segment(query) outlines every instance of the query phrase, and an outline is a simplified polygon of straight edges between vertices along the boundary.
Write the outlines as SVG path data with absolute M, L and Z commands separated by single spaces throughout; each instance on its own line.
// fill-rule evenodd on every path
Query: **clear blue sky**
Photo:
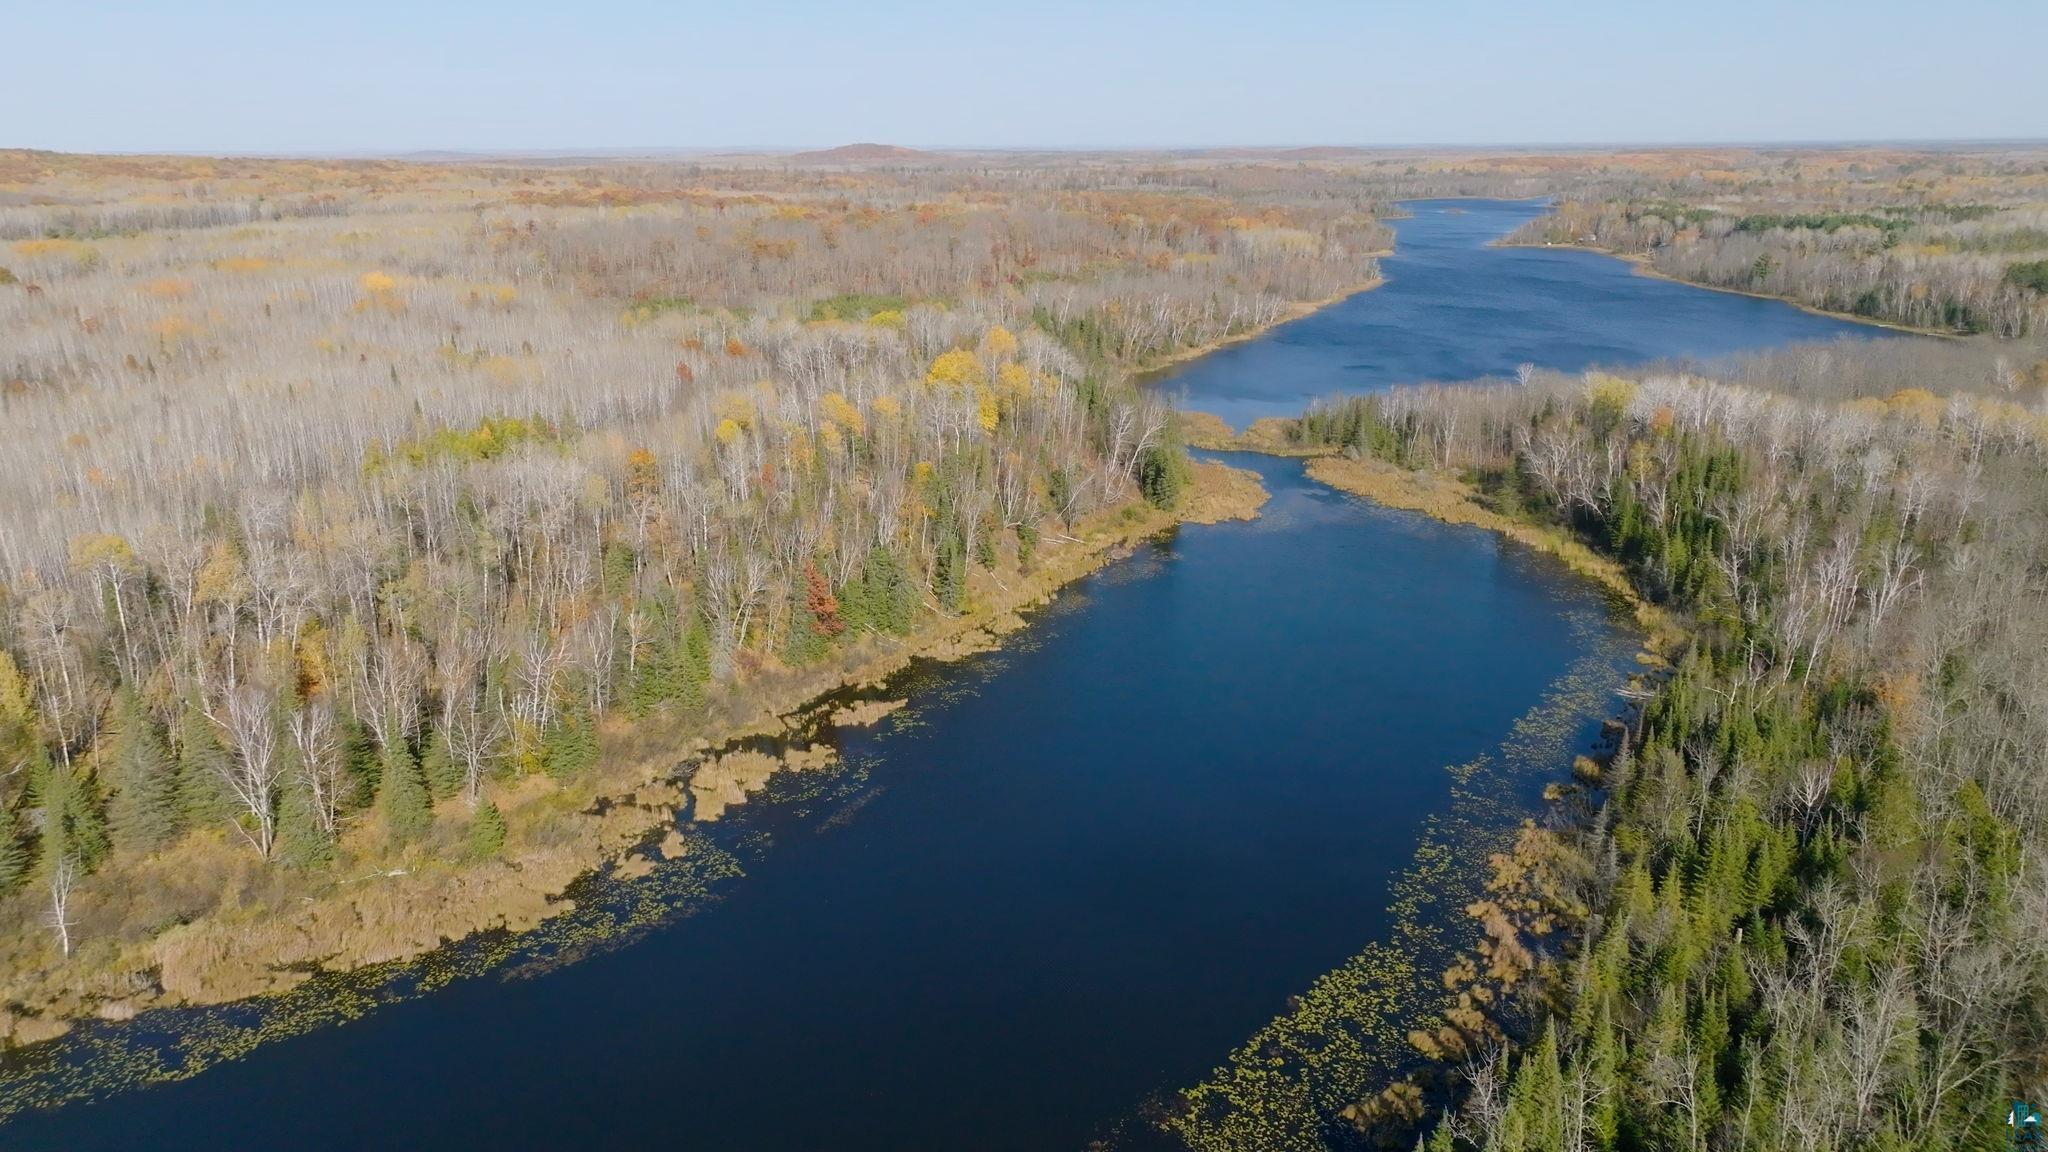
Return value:
M 412 0 L 110 3 L 105 0 L 0 0 L 9 49 L 0 65 L 0 145 L 75 150 L 261 151 L 786 146 L 872 141 L 913 145 L 1111 146 L 1124 145 L 1661 142 L 2048 136 L 2048 0 L 1733 0 L 1716 3 L 1483 1 L 1018 0 L 1002 5 L 881 0 L 865 3 L 542 3 Z

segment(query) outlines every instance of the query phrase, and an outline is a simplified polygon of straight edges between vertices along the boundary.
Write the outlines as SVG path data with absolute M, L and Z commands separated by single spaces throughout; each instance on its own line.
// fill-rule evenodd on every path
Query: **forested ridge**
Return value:
M 2040 835 L 2048 781 L 2048 436 L 2040 387 L 2016 388 L 2007 365 L 2039 350 L 2002 349 L 1994 369 L 1974 348 L 1932 346 L 1916 362 L 1937 365 L 1947 396 L 1911 387 L 1873 396 L 1897 371 L 1883 347 L 1755 356 L 1738 370 L 1744 385 L 1682 375 L 1528 376 L 1521 385 L 1415 389 L 1321 407 L 1294 426 L 1294 439 L 1415 467 L 1462 470 L 1494 510 L 1568 531 L 1624 563 L 1639 592 L 1689 620 L 1691 640 L 1608 757 L 1584 760 L 1552 820 L 1526 827 L 1514 850 L 1493 860 L 1489 897 L 1468 910 L 1483 930 L 1475 947 L 1446 980 L 1457 1006 L 1410 1038 L 1432 1062 L 1419 1094 L 1396 1089 L 1356 1110 L 1371 1131 L 1436 1149 L 1962 1148 L 2003 1146 L 2008 1100 L 2038 1092 L 2048 1074 L 2048 874 Z M 1832 384 L 1818 396 L 1801 387 L 1819 357 Z
M 0 938 L 0 1037 L 48 1035 L 56 1013 L 261 991 L 263 965 L 383 957 L 432 941 L 433 907 L 477 902 L 466 875 L 544 877 L 601 862 L 571 853 L 608 729 L 715 735 L 763 689 L 891 647 L 1032 578 L 1040 558 L 1105 513 L 1178 503 L 1189 474 L 1169 407 L 1124 382 L 1130 368 L 1268 324 L 1300 306 L 1369 284 L 1387 233 L 1361 199 L 1208 175 L 1191 188 L 1167 170 L 1084 179 L 934 170 L 853 175 L 779 169 L 435 167 L 397 164 L 74 158 L 11 152 L 3 161 L 0 401 L 10 448 L 0 481 Z M 302 895 L 344 902 L 291 928 Z M 382 942 L 378 919 L 426 921 Z

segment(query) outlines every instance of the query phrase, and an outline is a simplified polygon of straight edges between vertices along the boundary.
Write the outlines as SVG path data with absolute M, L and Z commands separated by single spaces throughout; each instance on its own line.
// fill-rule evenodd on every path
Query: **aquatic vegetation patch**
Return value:
M 683 833 L 688 849 L 630 883 L 595 875 L 573 888 L 564 911 L 526 932 L 498 930 L 474 935 L 410 961 L 395 961 L 348 971 L 313 973 L 290 991 L 216 1006 L 165 1008 L 144 1012 L 127 1022 L 84 1022 L 62 1039 L 9 1054 L 0 1070 L 0 1122 L 24 1111 L 98 1099 L 157 1083 L 186 1079 L 276 1041 L 360 1019 L 373 1011 L 419 997 L 457 982 L 495 975 L 505 980 L 529 978 L 600 951 L 619 947 L 719 899 L 722 884 L 742 874 L 739 855 L 704 838 Z
M 1566 608 L 1581 655 L 1516 723 L 1493 753 L 1448 769 L 1453 783 L 1450 805 L 1425 823 L 1410 863 L 1394 881 L 1389 933 L 1316 982 L 1200 1083 L 1182 1090 L 1160 1126 L 1185 1147 L 1203 1152 L 1323 1147 L 1375 1118 L 1359 1103 L 1374 1098 L 1423 1065 L 1428 1032 L 1469 1002 L 1472 981 L 1451 979 L 1469 931 L 1468 910 L 1488 899 L 1494 859 L 1512 853 L 1522 821 L 1536 809 L 1543 783 L 1556 780 L 1612 709 L 1638 638 L 1629 631 L 1614 629 L 1598 607 Z M 1375 1104 L 1413 1117 L 1422 1114 L 1421 1092 L 1411 1086 Z

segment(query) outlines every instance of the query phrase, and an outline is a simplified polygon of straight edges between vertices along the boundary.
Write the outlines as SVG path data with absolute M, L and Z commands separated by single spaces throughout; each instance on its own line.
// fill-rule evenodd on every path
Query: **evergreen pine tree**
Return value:
M 155 722 L 137 693 L 125 686 L 116 695 L 113 710 L 108 762 L 114 790 L 109 802 L 109 816 L 115 841 L 124 848 L 147 853 L 168 843 L 180 832 L 182 815 L 176 767 Z
M 1063 517 L 1067 516 L 1067 507 L 1073 496 L 1073 488 L 1072 479 L 1065 468 L 1055 468 L 1047 475 L 1047 496 L 1053 510 Z
M 430 831 L 433 821 L 431 800 L 418 765 L 402 740 L 393 740 L 385 750 L 380 766 L 379 797 L 389 841 L 395 847 L 418 839 Z
M 110 847 L 94 784 L 76 765 L 67 766 L 54 762 L 43 747 L 37 746 L 32 763 L 34 795 L 43 810 L 39 864 L 46 870 L 67 857 L 77 860 L 83 871 L 89 871 L 104 859 Z
M 225 792 L 220 772 L 227 756 L 212 722 L 204 714 L 196 697 L 187 697 L 176 720 L 173 734 L 176 747 L 177 803 L 181 827 L 205 827 L 227 819 L 232 810 Z
M 783 660 L 792 667 L 801 667 L 823 658 L 830 646 L 816 630 L 811 616 L 807 613 L 793 613 L 785 643 Z
M 543 752 L 544 769 L 558 780 L 572 779 L 595 765 L 598 755 L 594 723 L 586 707 L 568 709 L 547 735 Z
M 66 817 L 70 824 L 75 852 L 88 872 L 102 863 L 111 850 L 111 842 L 106 821 L 104 798 L 95 778 L 80 766 L 74 766 L 71 771 L 67 795 Z
M 615 600 L 625 600 L 632 590 L 637 558 L 631 546 L 624 541 L 614 540 L 606 543 L 602 549 L 600 567 L 602 587 L 606 596 Z
M 423 775 L 432 796 L 437 799 L 446 799 L 456 794 L 463 782 L 463 771 L 446 733 L 437 731 L 427 741 L 421 765 Z
M 34 751 L 30 767 L 30 801 L 42 812 L 35 855 L 36 870 L 39 877 L 47 876 L 56 862 L 73 854 L 68 825 L 64 817 L 66 784 L 43 749 L 39 747 Z
M 1190 464 L 1176 429 L 1170 426 L 1164 443 L 1146 449 L 1139 459 L 1138 474 L 1140 489 L 1147 501 L 1157 508 L 1170 510 L 1177 507 L 1191 478 Z
M 704 701 L 703 689 L 709 678 L 709 644 L 693 615 L 688 624 L 680 620 L 671 600 L 665 595 L 649 601 L 645 609 L 650 620 L 651 640 L 640 658 L 627 691 L 629 707 L 640 715 L 671 702 L 686 709 L 702 708 Z
M 892 549 L 885 546 L 870 548 L 864 561 L 860 579 L 864 587 L 860 596 L 867 624 L 874 629 L 896 635 L 907 635 L 914 627 L 919 597 L 917 587 Z
M 625 693 L 628 708 L 636 715 L 645 715 L 678 696 L 681 691 L 680 639 L 673 605 L 665 589 L 661 594 L 649 598 L 636 610 L 645 622 L 648 642 L 636 660 Z
M 976 562 L 984 568 L 993 569 L 999 561 L 998 536 L 1001 526 L 992 512 L 983 515 L 977 527 Z
M 1520 1152 L 1564 1152 L 1562 1124 L 1563 1086 L 1554 1021 L 1546 1021 L 1542 1040 L 1519 1062 L 1510 1087 L 1508 1106 L 1502 1127 L 1502 1147 Z
M 941 527 L 934 557 L 932 580 L 932 592 L 941 606 L 955 612 L 962 609 L 966 588 L 966 563 L 963 543 L 957 528 L 949 524 Z
M 350 787 L 344 791 L 341 798 L 343 807 L 351 811 L 362 811 L 372 807 L 380 790 L 383 758 L 371 726 L 349 714 L 343 714 L 339 724 L 342 754 Z
M 1040 537 L 1039 531 L 1035 523 L 1025 522 L 1017 525 L 1015 531 L 1017 542 L 1017 558 L 1020 569 L 1027 574 L 1034 570 L 1035 555 Z
M 1593 1146 L 1597 1148 L 1612 1148 L 1619 1134 L 1621 1095 L 1618 1079 L 1620 1060 L 1612 1019 L 1604 998 L 1593 1027 L 1588 1048 L 1581 1058 L 1587 1064 L 1589 1081 L 1600 1094 L 1593 1104 L 1588 1126 Z
M 29 869 L 30 861 L 28 848 L 23 841 L 20 820 L 12 807 L 0 806 L 0 896 L 9 892 L 23 880 Z
M 277 851 L 279 858 L 288 865 L 300 869 L 315 869 L 332 863 L 336 854 L 336 846 L 333 839 L 321 825 L 316 814 L 313 798 L 303 783 L 295 779 L 283 789 L 278 808 Z
M 711 679 L 711 647 L 709 633 L 703 623 L 700 615 L 693 611 L 690 622 L 684 633 L 679 656 L 681 690 L 676 699 L 683 707 L 694 710 L 703 708 L 706 702 L 706 687 Z
M 479 859 L 494 858 L 502 852 L 507 834 L 507 827 L 501 812 L 493 802 L 486 800 L 477 809 L 469 828 L 469 847 L 472 855 Z

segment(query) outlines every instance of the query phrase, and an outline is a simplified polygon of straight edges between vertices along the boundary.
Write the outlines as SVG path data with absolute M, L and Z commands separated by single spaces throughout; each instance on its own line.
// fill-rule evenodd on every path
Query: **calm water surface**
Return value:
M 1370 392 L 1398 384 L 1510 376 L 1522 362 L 1562 371 L 1670 359 L 1703 359 L 1805 341 L 1893 335 L 1883 329 L 1801 311 L 1782 302 L 1702 289 L 1638 274 L 1625 262 L 1577 249 L 1492 247 L 1491 242 L 1547 210 L 1539 201 L 1424 200 L 1405 203 L 1409 218 L 1396 220 L 1397 251 L 1381 261 L 1383 286 L 1172 370 L 1156 382 L 1191 408 L 1214 413 L 1239 428 L 1260 417 L 1297 415 L 1307 402 L 1342 392 Z
M 1274 494 L 1259 522 L 1185 528 L 1075 586 L 1000 653 L 910 671 L 890 687 L 914 703 L 874 728 L 839 734 L 843 763 L 830 773 L 788 774 L 706 831 L 741 871 L 630 942 L 524 978 L 468 977 L 355 1020 L 271 1043 L 192 1078 L 20 1116 L 0 1131 L 4 1149 L 673 1147 L 715 1149 L 1077 1148 L 1208 1071 L 1314 979 L 1384 932 L 1390 879 L 1408 863 L 1421 825 L 1449 796 L 1448 766 L 1489 754 L 1565 675 L 1618 688 L 1635 643 L 1592 591 L 1544 560 L 1478 532 L 1372 507 L 1306 481 L 1297 462 L 1241 456 Z M 1479 248 L 1533 206 L 1422 206 L 1403 231 L 1388 287 L 1187 368 L 1174 379 L 1197 403 L 1238 417 L 1297 408 L 1302 397 L 1392 381 L 1709 351 L 1836 332 L 1838 325 L 1789 308 L 1642 279 L 1597 256 Z M 203 1018 L 208 1027 L 248 1027 L 264 1009 L 241 1007 L 87 1028 L 54 1051 L 89 1079 L 112 1045 Z M 1582 743 L 1610 702 L 1597 692 L 1563 739 Z M 1533 804 L 1540 770 L 1507 806 Z

